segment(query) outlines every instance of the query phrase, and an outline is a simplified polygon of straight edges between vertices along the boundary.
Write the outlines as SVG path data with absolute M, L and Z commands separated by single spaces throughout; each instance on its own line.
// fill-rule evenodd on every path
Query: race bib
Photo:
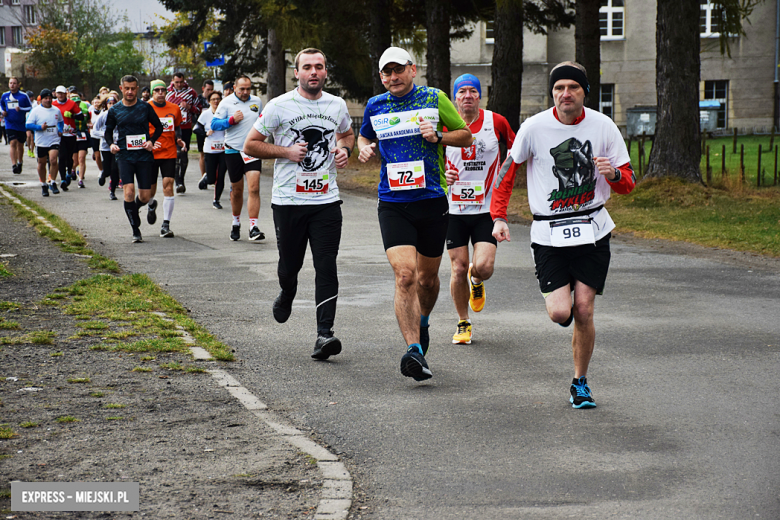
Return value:
M 323 194 L 328 192 L 329 186 L 329 171 L 306 172 L 302 171 L 296 171 L 296 193 L 311 194 Z
M 50 133 L 56 133 L 58 130 L 56 126 L 50 126 L 46 128 L 45 132 Z
M 426 186 L 424 162 L 421 160 L 409 162 L 387 164 L 387 173 L 390 190 L 395 191 L 419 189 L 424 189 Z
M 246 154 L 242 151 L 241 150 L 240 154 L 245 165 L 246 164 L 258 160 L 256 158 Z
M 588 217 L 574 217 L 569 219 L 554 221 L 550 222 L 551 240 L 553 247 L 569 247 L 587 244 L 595 244 L 595 237 L 593 229 L 592 219 Z
M 85 133 L 77 133 L 76 138 L 77 141 L 85 141 L 87 140 L 86 135 Z
M 172 132 L 175 130 L 174 125 L 174 118 L 172 117 L 163 117 L 165 118 L 160 118 L 160 122 L 162 123 L 163 127 L 163 132 Z
M 19 108 L 19 102 L 16 100 L 11 100 L 7 101 L 7 107 L 9 111 L 11 110 L 15 110 L 18 106 Z
M 126 140 L 127 150 L 138 150 L 143 149 L 143 145 L 147 140 L 146 134 L 140 135 L 130 135 L 126 136 Z
M 455 181 L 450 187 L 451 202 L 458 204 L 480 205 L 484 203 L 485 196 L 484 183 L 483 181 Z
M 216 152 L 224 152 L 225 150 L 225 142 L 223 141 L 212 141 L 211 144 L 211 151 Z

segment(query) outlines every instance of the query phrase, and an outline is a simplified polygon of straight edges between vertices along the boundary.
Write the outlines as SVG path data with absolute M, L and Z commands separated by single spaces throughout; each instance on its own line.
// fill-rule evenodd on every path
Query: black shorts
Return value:
M 91 137 L 90 139 L 93 152 L 98 153 L 101 151 L 99 149 L 100 145 L 100 139 L 98 138 Z
M 27 134 L 25 130 L 20 131 L 20 130 L 7 129 L 6 131 L 8 138 L 9 142 L 15 140 L 16 140 L 22 143 L 25 143 L 27 139 Z
M 231 183 L 235 183 L 241 181 L 245 173 L 249 171 L 261 171 L 262 160 L 256 159 L 248 163 L 244 163 L 243 159 L 240 153 L 225 153 L 225 160 L 229 176 Z
M 206 136 L 202 134 L 196 134 L 198 151 L 199 153 L 203 153 L 204 151 L 205 138 Z
M 53 150 L 58 151 L 59 149 L 59 144 L 55 144 L 57 145 L 53 145 L 50 147 L 36 147 L 37 151 L 37 156 L 39 159 L 44 158 L 48 159 L 49 157 L 49 151 Z
M 395 246 L 408 245 L 416 247 L 418 253 L 429 258 L 436 258 L 442 255 L 447 234 L 448 225 L 449 205 L 447 197 L 439 197 L 406 203 L 378 201 L 378 217 L 385 250 Z
M 556 247 L 541 245 L 535 243 L 531 244 L 536 270 L 536 274 L 542 294 L 546 296 L 557 289 L 570 285 L 572 290 L 577 280 L 595 289 L 598 294 L 602 294 L 604 289 L 611 256 L 609 241 L 611 233 L 594 243 L 571 247 Z
M 449 218 L 446 244 L 448 250 L 460 247 L 467 246 L 470 239 L 473 246 L 478 242 L 488 242 L 494 245 L 498 245 L 496 239 L 492 236 L 493 222 L 490 213 L 480 213 L 478 214 L 450 214 Z
M 136 185 L 138 189 L 150 189 L 155 170 L 153 161 L 140 161 L 134 162 L 120 159 L 116 159 L 121 179 L 123 185 L 131 184 Z
M 76 140 L 77 144 L 77 150 L 80 151 L 87 151 L 90 149 L 91 145 L 91 139 L 88 132 L 84 135 L 87 137 L 83 140 Z
M 175 178 L 176 164 L 176 158 L 170 158 L 168 159 L 155 159 L 154 164 L 153 183 L 155 183 L 160 173 L 162 178 Z

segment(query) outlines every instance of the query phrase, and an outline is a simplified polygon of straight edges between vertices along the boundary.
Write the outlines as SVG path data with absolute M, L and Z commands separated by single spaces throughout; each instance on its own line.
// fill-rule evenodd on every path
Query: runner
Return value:
M 55 89 L 56 98 L 51 105 L 60 110 L 64 118 L 64 128 L 61 139 L 59 154 L 59 170 L 61 181 L 60 187 L 64 191 L 68 191 L 68 186 L 76 177 L 73 171 L 73 156 L 78 150 L 75 131 L 76 120 L 82 120 L 84 117 L 78 104 L 68 98 L 68 91 L 62 84 Z
M 101 101 L 100 96 L 93 98 L 92 103 L 89 107 L 89 116 L 90 122 L 88 125 L 90 132 L 90 143 L 93 151 L 92 158 L 95 162 L 99 170 L 99 178 L 102 177 L 103 171 L 103 166 L 102 157 L 100 151 L 100 137 L 92 136 L 92 130 L 94 126 L 94 122 L 101 112 L 100 105 Z
M 35 146 L 34 139 L 34 133 L 28 130 L 26 133 L 27 134 L 27 138 L 26 142 L 28 147 L 28 155 L 31 159 L 36 157 L 34 150 Z M 39 105 L 32 91 L 27 91 L 26 93 L 29 100 L 31 104 L 31 110 L 25 113 L 25 123 L 29 119 L 29 115 L 32 110 Z
M 480 312 L 485 304 L 485 291 L 484 282 L 493 275 L 496 250 L 496 241 L 492 234 L 493 223 L 490 214 L 491 187 L 495 176 L 500 166 L 500 142 L 510 150 L 515 135 L 504 116 L 479 108 L 482 87 L 478 78 L 470 74 L 464 74 L 455 80 L 453 94 L 459 115 L 466 121 L 473 136 L 473 143 L 467 148 L 446 147 L 447 167 L 446 176 L 450 194 L 450 212 L 447 239 L 447 247 L 451 262 L 450 291 L 459 319 L 452 342 L 456 344 L 472 344 L 472 326 L 468 312 L 469 306 L 475 312 Z M 473 245 L 473 263 L 469 262 L 468 241 Z
M 321 91 L 327 79 L 327 63 L 325 55 L 319 49 L 307 48 L 298 53 L 295 59 L 294 75 L 299 81 L 298 88 L 270 101 L 250 132 L 243 149 L 250 155 L 267 159 L 275 158 L 273 181 L 272 205 L 279 255 L 278 274 L 281 291 L 273 303 L 273 314 L 277 322 L 284 323 L 289 317 L 297 290 L 298 274 L 303 265 L 307 242 L 310 246 L 315 269 L 317 336 L 312 359 L 324 360 L 341 352 L 343 346 L 333 332 L 338 293 L 337 258 L 340 243 L 342 224 L 341 202 L 336 181 L 337 169 L 346 167 L 355 141 L 345 100 Z M 268 136 L 273 136 L 274 144 L 264 143 Z
M 0 108 L 6 123 L 6 131 L 10 145 L 10 156 L 12 164 L 12 170 L 14 174 L 21 174 L 23 165 L 24 149 L 24 145 L 27 139 L 27 132 L 25 127 L 26 115 L 32 108 L 30 101 L 26 93 L 19 90 L 19 80 L 15 77 L 9 78 L 9 91 L 2 94 L 0 98 Z
M 48 89 L 43 89 L 41 93 L 41 104 L 32 110 L 26 124 L 26 129 L 35 132 L 35 141 L 37 145 L 37 169 L 42 191 L 42 196 L 49 197 L 49 185 L 47 185 L 47 163 L 49 166 L 49 173 L 52 179 L 51 186 L 52 193 L 57 194 L 59 193 L 56 183 L 59 143 L 64 124 L 62 113 L 52 106 L 52 92 Z
M 397 47 L 390 47 L 379 57 L 380 77 L 388 93 L 372 97 L 366 107 L 358 141 L 360 162 L 366 162 L 376 155 L 377 143 L 381 154 L 378 213 L 386 253 L 395 275 L 395 313 L 408 350 L 401 360 L 401 374 L 419 381 L 431 378 L 432 374 L 425 359 L 429 344 L 429 317 L 437 299 L 440 284 L 438 272 L 447 232 L 448 214 L 443 146 L 466 147 L 472 144 L 471 133 L 447 96 L 437 89 L 413 84 L 417 71 L 409 52 Z M 450 131 L 442 132 L 443 125 Z
M 154 197 L 156 193 L 158 171 L 162 178 L 164 199 L 163 204 L 163 223 L 161 227 L 160 236 L 166 238 L 174 238 L 174 233 L 170 229 L 170 223 L 174 207 L 175 198 L 174 191 L 174 179 L 176 167 L 177 147 L 184 148 L 185 144 L 181 138 L 181 131 L 182 115 L 178 106 L 166 100 L 167 87 L 164 81 L 154 79 L 150 86 L 153 92 L 153 97 L 150 103 L 163 125 L 163 132 L 161 137 L 155 142 L 153 151 L 155 168 L 153 173 L 151 189 L 151 200 L 148 205 L 147 221 L 151 225 L 156 222 L 156 211 L 157 203 Z M 153 131 L 152 126 L 149 133 Z
M 193 131 L 196 135 L 197 143 L 199 154 L 199 164 L 202 180 L 206 178 L 205 155 L 204 148 L 205 136 L 205 132 L 195 132 L 195 124 L 193 127 Z M 202 113 L 209 109 L 209 104 L 208 99 L 210 95 L 214 90 L 214 85 L 212 80 L 205 80 L 202 85 L 202 94 L 198 98 L 198 103 Z M 194 121 L 197 122 L 199 118 Z
M 140 102 L 137 97 L 138 81 L 134 76 L 125 75 L 120 82 L 124 99 L 109 110 L 106 121 L 104 137 L 109 144 L 111 152 L 117 155 L 118 168 L 123 185 L 125 213 L 128 217 L 133 233 L 133 242 L 138 243 L 143 241 L 140 229 L 139 209 L 151 199 L 151 183 L 154 172 L 154 156 L 152 151 L 155 143 L 162 135 L 163 127 L 156 113 L 150 104 Z M 118 129 L 118 141 L 114 141 L 114 128 Z M 138 196 L 136 199 L 135 186 L 136 180 L 138 185 Z M 150 123 L 154 128 L 154 133 L 150 136 Z
M 224 98 L 218 106 L 211 123 L 212 130 L 225 130 L 225 159 L 231 183 L 231 191 L 230 195 L 233 219 L 230 239 L 236 241 L 240 239 L 240 217 L 243 205 L 244 177 L 246 175 L 248 194 L 247 207 L 249 218 L 249 241 L 263 240 L 266 236 L 260 230 L 257 224 L 260 207 L 259 186 L 260 182 L 261 161 L 245 154 L 243 148 L 245 139 L 259 115 L 262 105 L 260 98 L 251 94 L 251 80 L 246 76 L 240 76 L 236 81 L 236 92 Z
M 84 182 L 86 170 L 86 155 L 91 146 L 91 139 L 88 128 L 91 123 L 90 105 L 82 101 L 83 95 L 77 91 L 70 94 L 70 99 L 79 105 L 81 112 L 85 118 L 76 121 L 76 141 L 78 150 L 73 159 L 76 166 L 76 174 L 78 178 L 78 184 L 79 188 L 85 188 Z
M 141 90 L 141 101 L 147 102 L 148 103 L 151 99 L 151 97 L 150 88 L 145 86 Z
M 166 100 L 179 106 L 183 120 L 181 125 L 182 137 L 185 146 L 178 151 L 178 162 L 175 180 L 177 193 L 185 193 L 186 191 L 184 180 L 188 164 L 188 153 L 191 146 L 192 128 L 200 113 L 201 109 L 196 91 L 188 85 L 184 78 L 183 72 L 176 72 L 168 89 Z
M 106 178 L 110 178 L 109 187 L 109 200 L 117 200 L 115 192 L 119 184 L 119 174 L 118 167 L 115 156 L 110 150 L 110 146 L 104 137 L 106 121 L 109 109 L 117 102 L 115 98 L 107 94 L 103 94 L 100 99 L 100 113 L 95 120 L 93 124 L 92 135 L 98 137 L 100 140 L 99 148 L 103 163 L 103 170 L 99 178 L 98 182 L 100 186 L 104 186 Z M 118 141 L 118 133 L 116 129 L 114 131 L 114 142 Z
M 234 87 L 233 82 L 226 82 L 223 87 L 223 99 L 228 97 L 234 93 Z
M 562 62 L 551 70 L 549 85 L 555 106 L 524 121 L 509 155 L 496 179 L 491 209 L 494 224 L 493 235 L 499 243 L 510 238 L 506 212 L 514 181 L 510 167 L 528 161 L 527 175 L 529 203 L 534 219 L 531 229 L 531 246 L 540 288 L 550 320 L 565 327 L 574 322 L 572 342 L 575 375 L 570 388 L 570 402 L 574 408 L 591 408 L 596 406 L 586 377 L 595 342 L 594 311 L 595 296 L 603 292 L 610 259 L 609 240 L 615 225 L 604 206 L 612 190 L 620 194 L 630 193 L 635 185 L 635 179 L 621 132 L 610 118 L 583 106 L 589 87 L 585 68 L 575 62 Z
M 209 102 L 210 108 L 203 110 L 198 120 L 199 125 L 203 127 L 205 134 L 204 149 L 206 157 L 205 163 L 206 169 L 206 178 L 199 182 L 199 189 L 206 189 L 208 185 L 214 185 L 214 196 L 212 204 L 213 209 L 223 209 L 220 200 L 224 187 L 225 177 L 227 173 L 225 157 L 225 131 L 214 131 L 211 125 L 215 111 L 222 99 L 220 91 L 212 91 L 209 96 Z

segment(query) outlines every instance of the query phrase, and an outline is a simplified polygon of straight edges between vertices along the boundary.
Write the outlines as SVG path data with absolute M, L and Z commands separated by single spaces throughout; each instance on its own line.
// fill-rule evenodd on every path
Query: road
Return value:
M 177 197 L 172 225 L 176 239 L 158 238 L 159 225 L 143 227 L 145 243 L 133 245 L 121 201 L 111 202 L 92 177 L 87 188 L 41 199 L 38 187 L 19 187 L 21 193 L 60 215 L 85 234 L 98 250 L 117 259 L 126 270 L 147 273 L 190 310 L 194 318 L 235 348 L 238 361 L 227 368 L 253 393 L 302 429 L 312 429 L 344 459 L 366 499 L 365 517 L 379 519 L 515 519 L 602 518 L 693 519 L 780 518 L 780 417 L 776 377 L 780 361 L 780 273 L 665 252 L 615 239 L 605 295 L 596 301 L 597 342 L 589 378 L 599 408 L 573 411 L 568 402 L 571 371 L 570 330 L 549 322 L 535 280 L 526 226 L 511 226 L 513 242 L 499 246 L 495 276 L 486 284 L 488 301 L 483 312 L 472 316 L 475 340 L 470 346 L 454 346 L 450 341 L 457 319 L 449 295 L 449 262 L 445 258 L 440 271 L 442 290 L 431 320 L 431 349 L 428 360 L 435 377 L 422 385 L 400 375 L 398 365 L 405 348 L 392 311 L 393 278 L 381 244 L 374 199 L 344 194 L 344 234 L 339 258 L 340 294 L 335 333 L 343 340 L 344 352 L 326 363 L 309 359 L 315 338 L 313 267 L 307 257 L 291 319 L 281 326 L 272 319 L 271 304 L 278 291 L 275 272 L 277 257 L 270 214 L 270 180 L 264 173 L 260 227 L 270 238 L 259 244 L 247 241 L 246 217 L 241 241 L 230 242 L 230 209 L 212 210 L 210 192 L 197 192 L 191 162 L 187 194 Z M 31 179 L 32 171 L 16 177 L 3 167 L 0 180 Z

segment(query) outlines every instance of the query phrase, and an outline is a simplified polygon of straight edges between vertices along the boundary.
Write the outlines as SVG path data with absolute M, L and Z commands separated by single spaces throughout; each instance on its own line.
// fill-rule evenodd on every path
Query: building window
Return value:
M 599 12 L 599 23 L 601 40 L 618 40 L 625 39 L 624 30 L 624 15 L 625 13 L 624 0 L 601 0 L 601 6 Z
M 37 25 L 36 12 L 35 5 L 25 5 L 25 11 L 26 21 L 28 25 Z
M 20 0 L 12 0 L 11 5 L 20 5 Z
M 485 22 L 485 44 L 494 44 L 495 40 L 494 39 L 494 20 L 489 21 Z
M 599 103 L 599 108 L 601 112 L 612 119 L 614 119 L 614 114 L 613 110 L 614 104 L 614 84 L 601 84 L 601 87 Z
M 6 28 L 4 27 L 0 27 L 0 46 L 4 46 L 6 45 L 5 38 Z
M 22 26 L 16 26 L 12 28 L 12 41 L 15 46 L 21 46 L 23 43 Z
M 718 111 L 718 119 L 717 128 L 727 128 L 727 122 L 728 90 L 728 80 L 717 80 L 713 81 L 704 81 L 704 100 L 715 100 L 720 102 L 720 107 Z
M 700 0 L 700 33 L 701 37 L 709 38 L 710 37 L 719 37 L 718 27 L 721 20 L 722 14 L 715 4 L 710 0 Z

